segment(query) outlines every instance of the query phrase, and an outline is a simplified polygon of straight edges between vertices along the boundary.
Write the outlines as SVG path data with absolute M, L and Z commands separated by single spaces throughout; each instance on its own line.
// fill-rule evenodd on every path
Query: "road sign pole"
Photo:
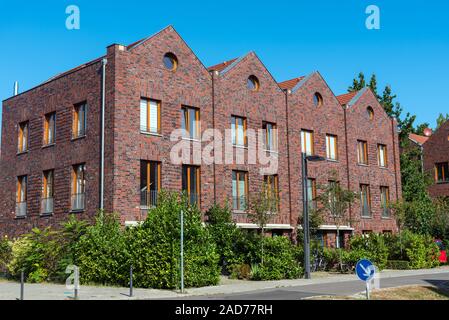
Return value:
M 366 294 L 367 300 L 370 300 L 370 280 L 366 281 Z

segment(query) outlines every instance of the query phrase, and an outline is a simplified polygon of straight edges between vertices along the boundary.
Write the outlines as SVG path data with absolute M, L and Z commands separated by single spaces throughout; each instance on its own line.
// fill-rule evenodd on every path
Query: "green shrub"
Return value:
M 0 274 L 5 273 L 6 273 L 7 269 L 7 266 L 10 261 L 12 257 L 12 245 L 11 240 L 10 242 L 6 236 L 2 238 L 0 238 Z
M 230 277 L 232 279 L 249 280 L 251 277 L 251 266 L 247 264 L 235 264 L 229 266 L 230 270 L 231 270 Z
M 49 228 L 42 230 L 34 228 L 30 234 L 25 235 L 14 242 L 12 246 L 12 258 L 8 266 L 9 273 L 14 278 L 18 278 L 23 270 L 26 281 L 38 283 L 53 279 L 57 273 L 59 260 L 61 256 L 61 247 L 58 241 L 56 233 Z
M 349 260 L 352 264 L 356 262 L 361 259 L 367 259 L 374 263 L 379 270 L 384 269 L 386 265 L 388 257 L 388 249 L 386 246 L 383 235 L 377 234 L 370 234 L 368 235 L 358 235 L 353 237 L 350 242 L 350 249 Z
M 122 231 L 120 223 L 116 215 L 100 212 L 96 219 L 96 223 L 86 228 L 86 233 L 82 235 L 73 247 L 74 261 L 80 269 L 80 279 L 82 283 L 95 283 L 109 285 L 127 285 L 129 281 L 129 252 L 128 254 L 126 239 Z M 147 243 L 144 245 L 147 247 L 151 244 Z
M 252 265 L 252 269 L 251 280 L 270 280 L 293 279 L 299 278 L 303 271 L 297 259 L 300 254 L 298 249 L 294 246 L 288 238 L 284 237 L 276 237 L 270 238 L 266 237 L 261 241 L 264 241 L 264 258 L 263 263 L 257 263 Z M 261 261 L 261 255 L 258 260 Z
M 414 269 L 429 268 L 435 267 L 439 265 L 439 249 L 437 245 L 431 236 L 425 235 L 415 234 L 411 232 L 407 231 L 402 234 L 406 257 L 410 264 L 410 268 Z
M 326 269 L 329 271 L 341 271 L 341 265 L 345 265 L 351 262 L 351 259 L 350 252 L 342 248 L 323 248 L 322 254 L 326 264 Z
M 410 265 L 409 261 L 397 260 L 388 260 L 387 263 L 386 267 L 387 269 L 398 270 L 406 270 L 410 269 Z
M 147 220 L 141 225 L 127 230 L 127 239 L 135 276 L 134 283 L 138 287 L 168 289 L 178 288 L 179 282 L 180 248 L 180 211 L 184 211 L 184 245 L 185 287 L 197 287 L 218 284 L 220 272 L 219 261 L 219 256 L 216 252 L 216 246 L 207 229 L 203 227 L 200 212 L 196 206 L 190 206 L 184 197 L 181 201 L 176 193 L 168 193 L 162 192 L 158 200 L 158 206 L 149 211 Z

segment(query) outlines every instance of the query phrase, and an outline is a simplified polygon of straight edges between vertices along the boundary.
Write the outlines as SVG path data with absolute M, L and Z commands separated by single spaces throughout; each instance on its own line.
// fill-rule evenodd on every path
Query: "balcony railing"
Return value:
M 54 212 L 54 201 L 53 197 L 49 198 L 43 198 L 41 201 L 41 213 L 44 214 L 50 214 Z
M 233 209 L 236 210 L 240 210 L 242 211 L 247 210 L 248 205 L 247 202 L 247 197 L 245 196 L 238 196 L 240 197 L 234 196 L 233 199 Z
M 16 216 L 19 217 L 25 217 L 27 213 L 27 203 L 25 202 L 20 202 L 16 203 Z
M 81 211 L 85 209 L 85 193 L 81 193 L 77 194 L 72 194 L 71 199 L 71 207 L 72 211 Z
M 156 207 L 158 202 L 158 196 L 159 192 L 155 190 L 151 190 L 149 191 L 143 190 L 142 192 L 141 190 L 140 201 L 140 206 L 143 207 L 147 208 Z

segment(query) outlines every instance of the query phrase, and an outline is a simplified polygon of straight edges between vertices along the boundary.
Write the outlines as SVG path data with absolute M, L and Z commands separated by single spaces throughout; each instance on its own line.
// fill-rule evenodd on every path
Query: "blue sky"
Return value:
M 434 127 L 437 115 L 441 112 L 449 112 L 449 6 L 448 0 L 424 1 L 361 0 L 327 1 L 319 0 L 269 1 L 146 1 L 108 1 L 62 0 L 46 1 L 39 0 L 33 3 L 6 1 L 0 2 L 0 36 L 2 47 L 0 51 L 0 101 L 12 95 L 14 81 L 19 81 L 21 92 L 28 89 L 56 74 L 103 55 L 107 46 L 113 43 L 128 44 L 156 32 L 170 24 L 174 26 L 206 66 L 236 57 L 254 50 L 277 80 L 281 81 L 309 73 L 316 70 L 320 71 L 336 94 L 345 93 L 354 76 L 362 71 L 367 75 L 377 73 L 380 89 L 389 83 L 405 110 L 418 116 L 418 122 L 428 122 Z M 373 3 L 381 9 L 381 30 L 369 30 L 365 28 L 365 8 Z M 70 30 L 65 29 L 66 7 L 72 4 L 79 6 L 81 13 L 81 30 Z

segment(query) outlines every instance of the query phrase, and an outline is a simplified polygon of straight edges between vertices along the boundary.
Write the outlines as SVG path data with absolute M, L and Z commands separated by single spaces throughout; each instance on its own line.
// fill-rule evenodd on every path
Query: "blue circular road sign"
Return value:
M 375 267 L 372 262 L 366 259 L 359 260 L 356 266 L 356 273 L 360 280 L 365 281 L 365 282 L 370 280 L 374 277 L 375 273 Z

